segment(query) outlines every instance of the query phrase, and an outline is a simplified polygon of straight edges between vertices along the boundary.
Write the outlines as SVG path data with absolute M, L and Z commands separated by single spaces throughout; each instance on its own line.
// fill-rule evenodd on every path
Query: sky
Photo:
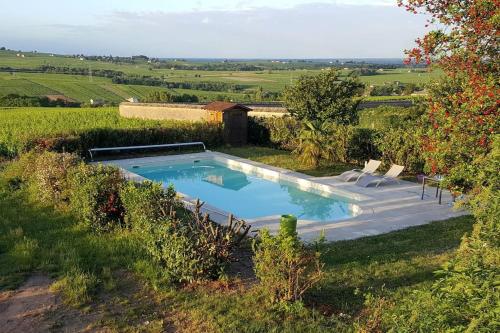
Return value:
M 50 52 L 63 54 L 110 55 L 128 56 L 142 54 L 152 57 L 187 58 L 402 58 L 404 49 L 412 47 L 415 39 L 424 33 L 425 17 L 411 14 L 396 6 L 396 0 L 120 0 L 0 0 L 1 19 L 0 24 L 0 45 L 15 50 Z

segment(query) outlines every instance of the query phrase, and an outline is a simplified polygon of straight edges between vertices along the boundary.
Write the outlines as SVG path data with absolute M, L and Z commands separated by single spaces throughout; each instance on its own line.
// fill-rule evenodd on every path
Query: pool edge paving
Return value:
M 160 156 L 106 161 L 100 163 L 118 166 L 123 172 L 125 177 L 134 181 L 142 181 L 147 179 L 125 169 L 126 165 L 145 165 L 153 163 L 186 161 L 205 158 L 223 162 L 236 167 L 244 172 L 257 171 L 265 177 L 295 182 L 299 189 L 306 190 L 313 189 L 348 198 L 359 208 L 359 215 L 344 220 L 328 221 L 319 221 L 298 220 L 297 230 L 301 239 L 307 242 L 317 239 L 322 231 L 328 241 L 346 240 L 381 234 L 410 227 L 429 223 L 433 221 L 443 220 L 467 214 L 467 211 L 458 211 L 453 208 L 451 194 L 447 191 L 443 191 L 442 203 L 440 206 L 432 194 L 432 190 L 421 200 L 421 184 L 403 181 L 399 184 L 392 184 L 375 188 L 371 187 L 367 188 L 358 187 L 353 183 L 342 182 L 338 177 L 315 177 L 222 153 L 209 151 L 202 153 Z M 245 220 L 252 225 L 253 230 L 266 228 L 275 233 L 279 227 L 279 215 Z M 215 222 L 222 224 L 226 224 L 229 211 L 205 203 L 202 210 L 208 213 Z M 194 199 L 183 193 L 179 193 L 187 204 L 191 207 Z M 205 200 L 208 198 L 199 198 Z

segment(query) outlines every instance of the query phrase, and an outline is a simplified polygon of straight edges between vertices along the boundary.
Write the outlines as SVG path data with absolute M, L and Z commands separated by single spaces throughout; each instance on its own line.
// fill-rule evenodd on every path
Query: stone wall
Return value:
M 208 112 L 202 109 L 204 105 L 178 104 L 145 103 L 121 103 L 119 107 L 119 112 L 122 117 L 131 118 L 151 119 L 156 120 L 173 120 L 196 121 L 208 120 Z
M 208 119 L 208 113 L 203 108 L 205 104 L 177 104 L 169 103 L 165 104 L 159 103 L 131 103 L 125 102 L 120 104 L 119 110 L 121 116 L 129 118 L 136 118 L 160 120 L 173 120 L 200 121 Z M 282 117 L 289 113 L 286 109 L 278 104 L 270 105 L 260 105 L 244 104 L 253 110 L 247 113 L 249 117 Z M 409 107 L 413 105 L 413 102 L 409 100 L 389 100 L 387 101 L 364 101 L 360 104 L 358 109 L 373 108 L 384 105 L 403 107 Z
M 125 102 L 120 104 L 119 108 L 120 116 L 128 118 L 135 118 L 159 120 L 173 120 L 196 121 L 208 120 L 208 112 L 203 109 L 204 104 L 174 104 L 170 103 L 166 104 L 158 103 L 131 103 Z M 287 113 L 286 109 L 282 107 L 256 106 L 248 105 L 252 110 L 247 114 L 252 117 L 269 117 L 276 116 L 281 117 Z

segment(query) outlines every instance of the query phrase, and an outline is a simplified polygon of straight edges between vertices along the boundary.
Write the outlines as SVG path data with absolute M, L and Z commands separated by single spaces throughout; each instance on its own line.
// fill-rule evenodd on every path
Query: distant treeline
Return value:
M 223 62 L 219 63 L 191 63 L 191 64 L 172 62 L 158 62 L 150 64 L 153 69 L 165 69 L 188 70 L 213 71 L 260 71 L 268 69 L 279 70 L 282 68 L 272 68 L 268 66 L 257 65 L 245 63 L 227 63 Z
M 118 84 L 140 85 L 164 87 L 171 89 L 189 89 L 206 91 L 229 92 L 242 92 L 248 87 L 244 85 L 232 84 L 221 82 L 174 82 L 166 81 L 159 77 L 131 75 L 125 75 L 121 76 L 112 77 L 112 82 Z
M 405 67 L 404 63 L 388 63 L 384 64 L 350 60 L 345 61 L 337 60 L 327 61 L 307 60 L 303 59 L 293 60 L 234 60 L 206 61 L 179 59 L 170 59 L 150 58 L 144 55 L 139 55 L 128 57 L 110 56 L 91 56 L 80 54 L 70 56 L 70 57 L 94 61 L 106 62 L 116 64 L 141 64 L 148 63 L 152 69 L 167 69 L 190 70 L 217 71 L 252 71 L 275 70 L 316 69 L 320 69 L 328 67 L 356 69 L 355 68 L 393 69 Z
M 5 107 L 79 107 L 80 103 L 76 102 L 72 102 L 62 99 L 51 100 L 47 97 L 35 96 L 30 96 L 14 94 L 10 94 L 0 98 L 0 106 Z
M 195 95 L 186 94 L 178 95 L 172 94 L 166 91 L 154 91 L 149 93 L 143 98 L 141 98 L 141 102 L 154 103 L 195 103 L 199 102 L 199 98 Z

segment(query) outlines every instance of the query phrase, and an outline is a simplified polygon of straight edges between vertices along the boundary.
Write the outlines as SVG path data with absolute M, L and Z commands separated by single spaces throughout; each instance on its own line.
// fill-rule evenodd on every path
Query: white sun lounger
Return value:
M 343 180 L 348 182 L 354 180 L 359 180 L 359 178 L 367 174 L 371 174 L 375 172 L 380 165 L 382 161 L 374 160 L 369 160 L 369 161 L 363 169 L 355 169 L 342 173 L 340 176 Z
M 368 174 L 361 178 L 355 184 L 362 187 L 368 187 L 370 184 L 375 183 L 377 188 L 381 183 L 398 182 L 399 184 L 399 180 L 397 178 L 402 172 L 404 170 L 404 166 L 396 165 L 394 163 L 384 176 L 372 175 Z

